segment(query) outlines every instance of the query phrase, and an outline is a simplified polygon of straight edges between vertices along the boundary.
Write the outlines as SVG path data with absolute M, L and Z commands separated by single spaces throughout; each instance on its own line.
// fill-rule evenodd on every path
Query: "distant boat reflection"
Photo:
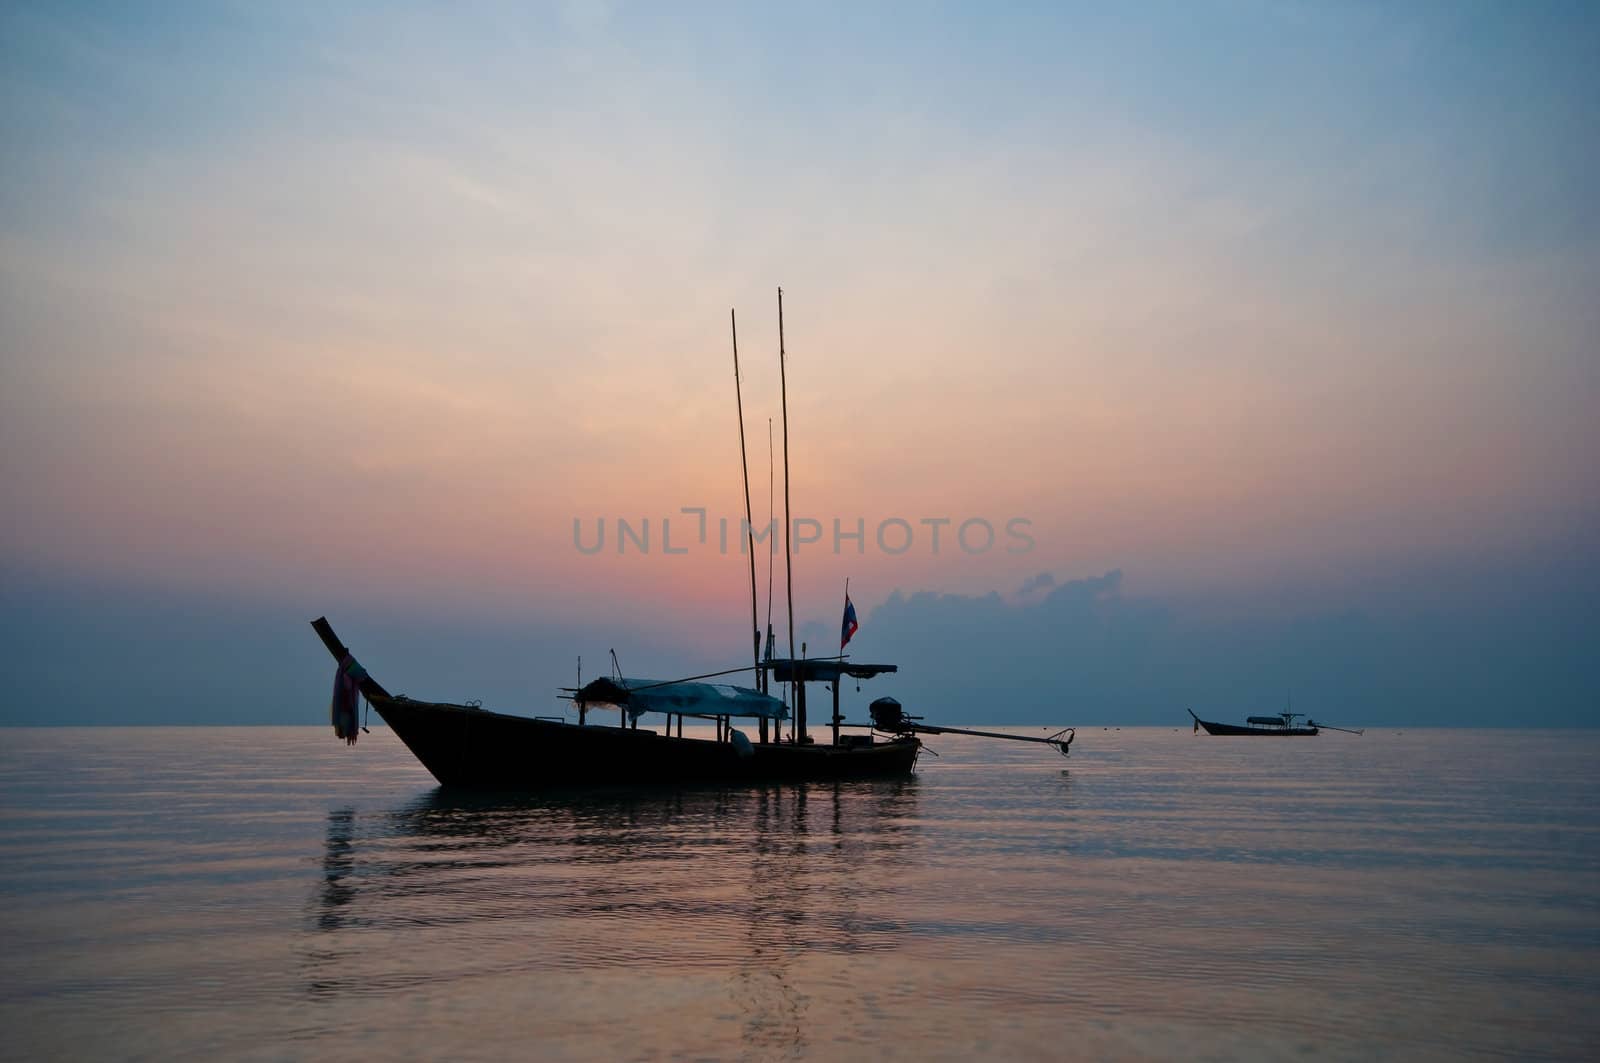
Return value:
M 778 786 L 501 795 L 433 790 L 388 812 L 330 811 L 321 874 L 308 921 L 316 935 L 305 948 L 310 993 L 337 993 L 396 976 L 366 942 L 406 952 L 409 977 L 507 973 L 534 980 L 551 973 L 642 969 L 696 978 L 717 970 L 742 1019 L 746 1044 L 766 1051 L 801 1044 L 804 1004 L 786 980 L 789 966 L 810 953 L 848 954 L 895 948 L 908 930 L 896 916 L 896 891 L 919 831 L 916 779 L 910 779 Z

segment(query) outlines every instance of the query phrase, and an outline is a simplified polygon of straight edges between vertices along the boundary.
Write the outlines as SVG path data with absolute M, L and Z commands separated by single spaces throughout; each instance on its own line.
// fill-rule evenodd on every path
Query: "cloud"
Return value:
M 896 591 L 873 609 L 858 599 L 864 622 L 852 649 L 856 659 L 898 664 L 901 671 L 842 690 L 847 717 L 859 718 L 870 698 L 890 694 L 936 724 L 1185 725 L 1185 708 L 1222 720 L 1278 709 L 1292 693 L 1295 708 L 1337 725 L 1600 726 L 1600 685 L 1591 663 L 1595 635 L 1592 602 L 1600 592 L 1600 558 L 1568 556 L 1528 565 L 1373 574 L 1345 606 L 1308 596 L 1288 611 L 1258 601 L 1172 600 L 1129 594 L 1121 569 L 1058 582 L 1044 598 L 1009 602 L 997 592 L 973 595 Z M 6 598 L 0 613 L 0 674 L 7 678 L 0 724 L 322 723 L 331 664 L 306 623 L 324 609 L 365 664 L 395 691 L 444 700 L 479 698 L 492 708 L 529 714 L 560 711 L 556 688 L 572 684 L 581 653 L 585 675 L 604 669 L 613 646 L 630 674 L 680 676 L 728 666 L 726 647 L 707 648 L 699 626 L 665 627 L 650 619 L 573 617 L 564 605 L 508 611 L 476 607 L 397 609 L 331 592 L 310 605 L 293 599 L 98 584 L 0 567 Z M 799 635 L 825 654 L 838 629 L 830 617 L 805 623 Z
M 1027 596 L 1037 591 L 1055 586 L 1055 580 L 1052 573 L 1045 571 L 1027 579 L 1015 593 L 1017 597 Z
M 1109 571 L 1099 578 L 1070 581 L 1060 585 L 1047 597 L 1047 602 L 1056 603 L 1057 608 L 1067 608 L 1072 605 L 1088 604 L 1117 595 L 1121 587 L 1123 575 L 1121 569 Z
M 1276 709 L 1291 695 L 1296 706 L 1332 723 L 1432 725 L 1600 725 L 1600 691 L 1580 647 L 1586 592 L 1595 583 L 1593 560 L 1581 565 L 1582 578 L 1563 587 L 1562 565 L 1532 566 L 1517 581 L 1500 574 L 1435 573 L 1406 591 L 1380 575 L 1355 593 L 1356 605 L 1332 606 L 1323 598 L 1286 611 L 1259 603 L 1172 602 L 1127 594 L 1121 570 L 1059 583 L 1044 599 L 1006 601 L 1000 594 L 894 593 L 868 616 L 862 630 L 865 656 L 900 664 L 900 673 L 876 682 L 873 696 L 891 693 L 936 723 L 1182 724 L 1187 707 L 1223 720 Z M 1439 584 L 1467 588 L 1445 596 Z M 1024 585 L 1042 585 L 1048 573 Z

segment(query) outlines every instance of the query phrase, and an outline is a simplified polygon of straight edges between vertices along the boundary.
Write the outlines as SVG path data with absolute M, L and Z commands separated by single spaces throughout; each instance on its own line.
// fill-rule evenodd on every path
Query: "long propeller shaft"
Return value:
M 1069 747 L 1075 736 L 1075 728 L 1066 728 L 1047 737 L 1040 737 L 962 728 L 949 727 L 912 722 L 903 724 L 906 729 L 916 733 L 931 734 L 954 734 L 1038 743 L 1052 746 L 1065 756 L 1069 754 Z
M 1311 720 L 1309 724 L 1320 729 L 1331 730 L 1357 735 L 1363 735 L 1365 730 L 1357 730 L 1342 728 Z

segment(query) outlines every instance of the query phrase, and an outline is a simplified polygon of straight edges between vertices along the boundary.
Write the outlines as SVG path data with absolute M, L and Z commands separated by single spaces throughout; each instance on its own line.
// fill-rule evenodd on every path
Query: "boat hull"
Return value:
M 1194 716 L 1197 726 L 1204 729 L 1208 734 L 1216 736 L 1316 736 L 1320 729 L 1311 726 L 1301 727 L 1272 727 L 1248 725 L 1238 725 L 1207 721 Z
M 849 747 L 817 745 L 751 744 L 743 755 L 733 743 L 701 738 L 676 738 L 648 730 L 572 723 L 507 715 L 471 707 L 380 697 L 371 699 L 372 706 L 441 785 L 456 788 L 519 790 L 578 785 L 624 785 L 648 783 L 756 782 L 861 779 L 905 776 L 911 773 L 922 744 L 914 737 Z

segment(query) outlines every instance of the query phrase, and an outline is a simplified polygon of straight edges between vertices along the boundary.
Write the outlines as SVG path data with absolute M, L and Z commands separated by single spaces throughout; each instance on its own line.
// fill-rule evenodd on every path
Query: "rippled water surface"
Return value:
M 1083 730 L 1068 762 L 1031 745 L 943 737 L 910 781 L 739 789 L 657 790 L 534 797 L 464 797 L 442 792 L 385 729 L 348 750 L 320 728 L 0 729 L 0 1054 L 7 1058 L 954 1059 L 981 1058 L 1596 1058 L 1600 1047 L 1600 737 L 1592 733 L 1429 731 L 1272 740 L 1206 738 L 1184 729 Z

